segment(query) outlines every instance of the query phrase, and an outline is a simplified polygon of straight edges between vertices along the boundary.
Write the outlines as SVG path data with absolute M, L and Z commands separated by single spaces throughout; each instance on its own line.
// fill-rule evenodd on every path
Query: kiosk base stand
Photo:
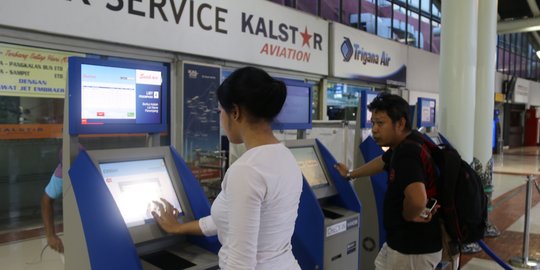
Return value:
M 524 232 L 523 239 L 524 237 L 523 248 L 523 256 L 521 257 L 517 256 L 511 257 L 509 261 L 511 265 L 522 268 L 527 269 L 540 269 L 540 261 L 536 259 L 529 258 L 529 241 L 530 219 L 530 211 L 532 200 L 532 185 L 534 181 L 539 192 L 540 191 L 533 175 L 527 175 L 526 196 L 525 212 L 524 221 Z

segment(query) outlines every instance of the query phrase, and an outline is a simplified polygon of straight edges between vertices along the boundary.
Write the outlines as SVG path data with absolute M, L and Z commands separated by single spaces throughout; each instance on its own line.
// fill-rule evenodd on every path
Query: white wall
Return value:
M 439 55 L 420 49 L 409 46 L 407 50 L 407 80 L 406 86 L 410 91 L 431 92 L 438 93 L 439 91 L 438 87 L 439 75 Z M 422 97 L 428 97 L 427 95 Z

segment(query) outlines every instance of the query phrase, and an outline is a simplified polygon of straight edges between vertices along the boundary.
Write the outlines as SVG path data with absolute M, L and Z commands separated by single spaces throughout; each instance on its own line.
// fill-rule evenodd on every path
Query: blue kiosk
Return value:
M 143 65 L 138 62 L 116 61 L 75 57 L 69 59 L 69 98 L 65 107 L 68 126 L 65 131 L 64 148 L 64 193 L 65 269 L 218 269 L 218 259 L 216 254 L 220 247 L 216 237 L 187 237 L 170 235 L 161 230 L 153 220 L 151 212 L 157 210 L 152 202 L 164 197 L 179 210 L 178 222 L 187 222 L 210 214 L 210 205 L 201 187 L 174 147 L 159 146 L 159 133 L 167 131 L 168 78 L 170 71 L 167 65 Z M 78 153 L 78 136 L 84 134 L 108 134 L 113 133 L 146 133 L 149 139 L 147 147 L 85 151 Z
M 380 249 L 386 240 L 386 235 L 383 224 L 383 206 L 384 198 L 387 188 L 387 174 L 385 172 L 369 177 L 363 177 L 353 182 L 354 188 L 363 207 L 363 214 L 361 233 L 361 239 L 360 246 L 362 251 L 361 264 L 361 269 L 373 269 L 375 259 Z M 354 164 L 347 164 L 349 167 L 356 168 L 366 163 L 383 154 L 384 150 L 375 142 L 371 135 L 371 114 L 367 107 L 379 93 L 370 91 L 363 91 L 360 97 L 360 102 L 358 107 L 355 131 L 355 145 L 357 145 L 354 150 Z
M 302 171 L 304 178 L 303 186 L 295 229 L 292 240 L 293 252 L 302 269 L 359 269 L 360 251 L 359 247 L 360 235 L 360 221 L 361 205 L 353 189 L 348 180 L 343 178 L 334 167 L 336 161 L 329 151 L 317 140 L 307 139 L 303 140 L 286 141 L 285 143 L 295 157 Z

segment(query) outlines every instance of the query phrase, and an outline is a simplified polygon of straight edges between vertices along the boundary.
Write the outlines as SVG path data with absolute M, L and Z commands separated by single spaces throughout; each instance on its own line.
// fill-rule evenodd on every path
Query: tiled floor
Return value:
M 494 173 L 493 210 L 490 214 L 490 219 L 502 232 L 500 236 L 495 238 L 486 238 L 485 242 L 493 252 L 499 256 L 502 260 L 506 261 L 512 256 L 522 256 L 523 238 L 523 218 L 525 198 L 525 190 L 526 176 L 516 173 L 534 170 L 538 171 L 540 161 L 539 157 L 540 147 L 528 147 L 509 150 L 502 155 L 494 156 L 496 169 L 511 168 L 512 174 Z M 13 270 L 25 269 L 38 270 L 63 269 L 63 258 L 57 253 L 48 248 L 44 248 L 46 242 L 43 236 L 43 230 L 36 228 L 22 232 L 0 233 L 0 269 Z M 540 203 L 540 193 L 533 187 L 533 200 L 530 221 L 530 237 L 529 254 L 530 258 L 540 258 Z M 483 252 L 463 256 L 463 270 L 487 270 L 502 269 Z

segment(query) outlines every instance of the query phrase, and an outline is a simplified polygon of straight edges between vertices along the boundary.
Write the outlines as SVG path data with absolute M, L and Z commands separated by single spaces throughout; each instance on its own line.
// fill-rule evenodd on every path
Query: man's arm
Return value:
M 421 222 L 425 222 L 425 219 L 421 218 L 420 215 L 425 208 L 427 201 L 427 197 L 424 183 L 420 182 L 413 182 L 406 187 L 404 193 L 403 210 L 402 214 L 405 220 L 410 221 Z
M 382 155 L 377 157 L 369 162 L 351 171 L 350 175 L 348 175 L 348 169 L 343 163 L 338 163 L 334 166 L 343 177 L 357 178 L 359 177 L 375 175 L 375 174 L 383 172 L 385 163 L 383 162 Z
M 44 192 L 41 201 L 41 212 L 47 239 L 48 245 L 54 250 L 58 252 L 63 253 L 64 249 L 62 241 L 56 234 L 55 230 L 54 219 L 53 212 L 54 214 L 54 199 L 51 198 Z

